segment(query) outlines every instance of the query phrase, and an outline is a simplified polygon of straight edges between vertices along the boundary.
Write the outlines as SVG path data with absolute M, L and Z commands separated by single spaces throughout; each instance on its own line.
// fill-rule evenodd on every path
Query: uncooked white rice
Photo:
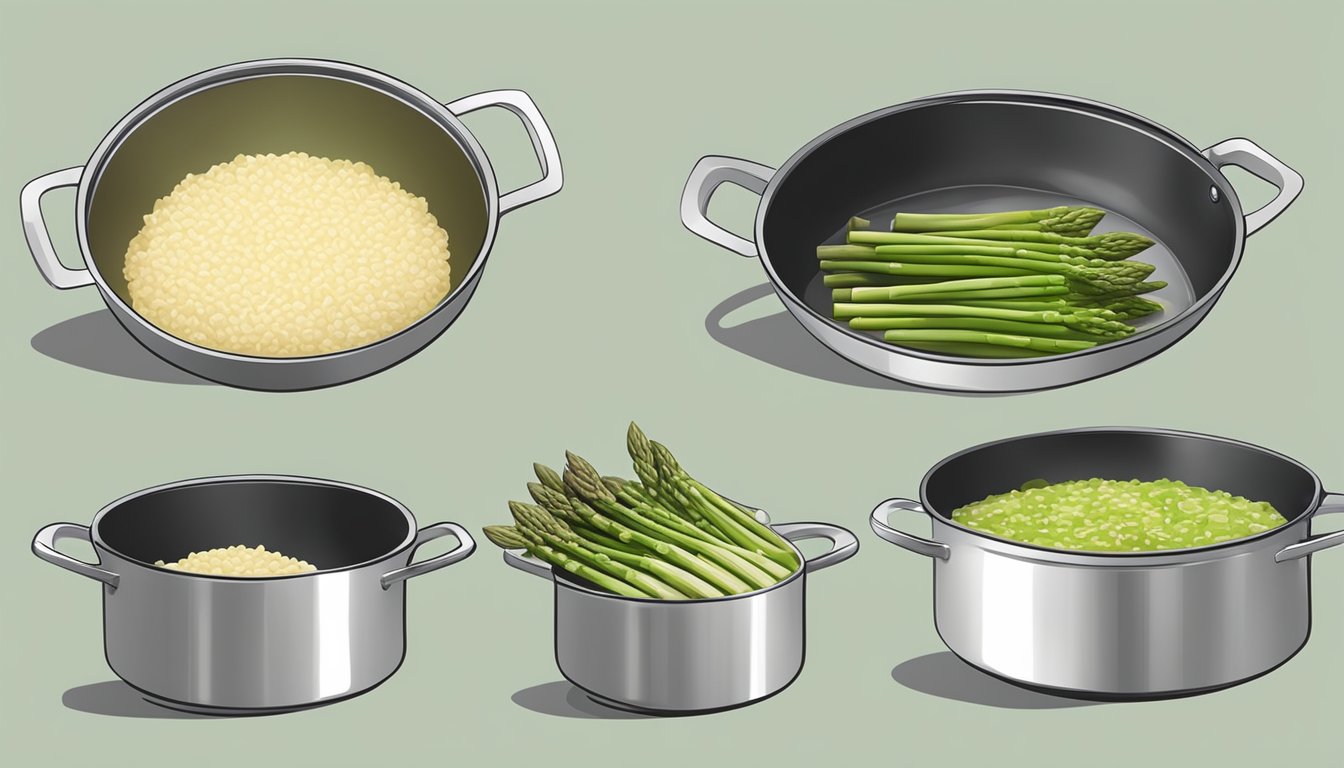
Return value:
M 296 574 L 316 571 L 316 567 L 305 561 L 286 556 L 276 551 L 269 551 L 262 545 L 253 548 L 242 545 L 192 552 L 175 562 L 155 561 L 156 566 L 192 573 L 241 577 L 269 577 Z
M 218 350 L 267 357 L 309 356 L 358 347 L 390 336 L 425 316 L 447 293 L 450 286 L 448 235 L 429 211 L 427 202 L 362 163 L 316 157 L 295 151 L 282 155 L 240 155 L 199 175 L 190 174 L 167 196 L 158 200 L 126 252 L 124 271 L 134 310 L 161 329 L 188 342 Z

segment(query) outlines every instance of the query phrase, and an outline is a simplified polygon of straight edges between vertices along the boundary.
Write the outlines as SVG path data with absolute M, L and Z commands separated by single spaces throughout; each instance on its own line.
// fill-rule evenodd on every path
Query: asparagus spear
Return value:
M 613 593 L 630 597 L 646 597 L 645 593 L 626 582 L 612 577 L 601 571 L 586 565 L 546 546 L 534 543 L 523 536 L 513 526 L 485 526 L 484 531 L 487 538 L 501 548 L 510 549 L 526 549 L 529 554 L 554 566 L 559 567 Z
M 1065 288 L 1066 278 L 1059 275 L 1030 275 L 1014 277 L 996 277 L 960 280 L 950 280 L 935 284 L 912 286 L 870 287 L 860 287 L 852 289 L 852 300 L 860 302 L 867 301 L 897 301 L 906 296 L 919 296 L 1001 289 L 1034 288 Z
M 890 330 L 883 333 L 884 340 L 895 343 L 907 341 L 933 341 L 968 342 L 1051 352 L 1066 352 L 1082 350 L 1096 346 L 1097 342 L 1063 339 L 1057 339 L 961 330 Z
M 738 594 L 752 591 L 752 587 L 736 575 L 713 563 L 702 560 L 677 544 L 659 540 L 643 532 L 611 519 L 583 501 L 572 502 L 574 509 L 585 521 L 622 542 L 639 544 L 652 550 L 665 560 L 693 573 L 729 594 Z M 579 456 L 567 452 L 570 466 L 565 470 L 563 477 L 567 485 L 577 496 L 594 495 L 600 499 L 600 480 L 594 487 L 586 477 L 580 477 L 574 470 L 574 466 L 587 463 Z M 604 511 L 614 511 L 604 504 L 598 508 Z
M 1121 260 L 1132 257 L 1152 246 L 1154 241 L 1140 234 L 1127 232 L 1111 232 L 1085 237 L 1073 237 L 1047 232 L 1014 231 L 999 229 L 972 230 L 939 232 L 939 236 L 969 239 L 1011 241 L 1017 243 L 1040 243 L 1069 245 L 1088 248 L 1100 259 Z
M 819 263 L 823 271 L 843 271 L 899 276 L 952 278 L 1024 276 L 1040 272 L 1021 268 L 1008 268 L 971 265 L 913 264 L 890 261 L 836 261 L 824 260 Z
M 964 342 L 941 341 L 921 342 L 905 340 L 899 343 L 903 347 L 949 355 L 980 358 L 1003 359 L 1035 358 L 1049 356 L 1055 353 L 1022 348 Z
M 1134 329 L 1127 325 L 1128 331 L 1123 333 L 1096 333 L 1089 330 L 1081 330 L 1062 323 L 1024 322 L 978 317 L 862 317 L 850 319 L 849 325 L 856 330 L 877 331 L 909 329 L 930 329 L 971 330 L 1019 335 L 1096 341 L 1108 338 L 1118 338 L 1132 333 Z
M 1031 242 L 1011 242 L 998 240 L 966 238 L 899 232 L 853 231 L 847 236 L 852 244 L 864 244 L 876 246 L 924 246 L 928 248 L 947 249 L 986 248 L 998 250 L 983 255 L 997 255 L 1004 249 L 1022 250 L 1048 254 L 1073 256 L 1091 259 L 1102 257 L 1091 248 L 1076 245 Z
M 1058 206 L 1049 209 L 981 214 L 935 214 L 897 213 L 893 219 L 892 231 L 934 231 L 987 229 L 1007 225 L 1035 224 L 1043 231 L 1074 236 L 1085 236 L 1101 219 L 1106 212 L 1095 208 L 1083 207 Z
M 545 465 L 538 463 L 534 463 L 533 466 L 536 477 L 543 485 L 553 490 L 563 494 L 565 490 L 563 482 L 559 474 L 553 469 Z

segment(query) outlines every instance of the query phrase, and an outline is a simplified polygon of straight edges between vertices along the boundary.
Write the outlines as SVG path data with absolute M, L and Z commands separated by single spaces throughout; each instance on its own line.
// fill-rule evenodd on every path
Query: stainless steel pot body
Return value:
M 871 520 L 873 530 L 883 539 L 934 559 L 934 624 L 949 649 L 971 664 L 1009 681 L 1066 695 L 1100 698 L 1151 698 L 1191 694 L 1233 685 L 1270 671 L 1295 655 L 1310 633 L 1310 553 L 1344 543 L 1344 531 L 1313 536 L 1310 530 L 1314 517 L 1344 510 L 1344 496 L 1324 493 L 1315 475 L 1291 459 L 1252 445 L 1192 433 L 1117 428 L 1052 432 L 985 444 L 947 458 L 925 475 L 919 502 L 893 498 L 875 508 Z M 1273 503 L 1290 523 L 1249 538 L 1209 547 L 1154 553 L 1086 553 L 1046 549 L 999 539 L 962 526 L 951 519 L 953 509 L 1038 477 L 1053 482 L 1091 477 L 1149 480 L 1168 477 Z M 933 522 L 929 539 L 898 531 L 887 518 L 898 510 L 925 513 Z
M 1244 240 L 1283 212 L 1302 190 L 1302 177 L 1246 138 L 1229 139 L 1203 151 L 1158 124 L 1114 107 L 1068 96 L 1014 91 L 973 91 L 936 96 L 890 107 L 853 119 L 812 140 L 778 169 L 723 155 L 703 157 L 692 171 L 681 198 L 680 217 L 690 231 L 741 256 L 758 257 L 785 308 L 815 337 L 843 357 L 879 375 L 924 387 L 956 391 L 1005 392 L 1052 388 L 1102 376 L 1137 363 L 1166 348 L 1193 329 L 1212 307 L 1240 262 Z M 1139 223 L 1170 248 L 1195 297 L 1190 306 L 1157 326 L 1114 343 L 1074 353 L 1022 360 L 980 360 L 897 348 L 830 319 L 829 289 L 809 300 L 820 271 L 814 252 L 857 213 L 937 191 L 982 188 L 1028 190 L 1062 199 L 1086 201 Z M 751 240 L 734 235 L 706 218 L 715 189 L 729 181 L 761 195 Z M 1275 199 L 1246 216 L 1232 187 L 1219 168 L 1236 164 L 1278 188 Z
M 572 576 L 507 551 L 504 558 L 510 565 L 555 581 L 555 659 L 562 675 L 592 698 L 615 707 L 657 714 L 691 714 L 737 707 L 764 699 L 786 688 L 800 674 L 805 654 L 805 599 L 806 575 L 853 556 L 859 544 L 850 531 L 826 524 L 794 523 L 772 526 L 789 540 L 822 537 L 832 541 L 832 550 L 807 560 L 799 553 L 803 567 L 783 582 L 748 594 L 713 599 L 677 601 L 631 599 L 602 591 Z
M 257 390 L 302 390 L 335 385 L 371 375 L 410 357 L 436 338 L 458 317 L 478 284 L 502 214 L 558 192 L 562 185 L 560 158 L 548 125 L 531 99 L 522 91 L 506 90 L 475 94 L 444 105 L 409 85 L 376 71 L 344 63 L 305 59 L 271 59 L 223 66 L 179 81 L 145 100 L 112 129 L 84 166 L 65 169 L 32 180 L 21 192 L 21 211 L 28 244 L 39 269 L 50 284 L 62 290 L 95 284 L 113 315 L 143 346 L 173 365 L 219 383 Z M 362 161 L 428 201 L 430 211 L 449 233 L 453 288 L 428 315 L 393 336 L 359 348 L 331 354 L 294 358 L 268 358 L 220 352 L 183 341 L 152 325 L 133 310 L 122 272 L 126 247 L 142 225 L 142 217 L 188 173 L 200 173 L 237 155 L 292 151 Z M 458 117 L 485 107 L 507 108 L 524 122 L 540 162 L 543 179 L 501 196 L 488 156 Z M 77 186 L 75 228 L 84 268 L 63 267 L 54 252 L 40 205 L 40 197 L 55 188 Z
M 405 579 L 463 560 L 474 550 L 474 541 L 460 525 L 440 522 L 417 531 L 411 513 L 394 500 L 371 490 L 329 481 L 279 476 L 234 476 L 190 481 L 157 487 L 122 498 L 100 511 L 90 527 L 62 522 L 41 529 L 33 541 L 33 551 L 43 559 L 103 583 L 104 648 L 108 664 L 120 678 L 166 707 L 224 714 L 259 714 L 320 705 L 363 693 L 396 672 L 405 655 Z M 259 579 L 203 576 L 154 567 L 151 562 L 216 547 L 257 543 L 319 565 L 317 573 Z M 452 551 L 412 565 L 410 561 L 419 544 L 448 534 L 460 542 Z M 85 563 L 58 552 L 55 543 L 64 538 L 88 540 L 99 558 L 97 564 Z

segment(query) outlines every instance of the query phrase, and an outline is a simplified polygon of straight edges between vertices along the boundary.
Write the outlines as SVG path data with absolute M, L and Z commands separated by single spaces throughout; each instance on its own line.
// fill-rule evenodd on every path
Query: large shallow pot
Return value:
M 114 673 L 155 702 L 173 708 L 217 714 L 264 714 L 330 703 L 365 692 L 394 674 L 405 655 L 405 580 L 467 558 L 476 546 L 466 530 L 454 523 L 437 523 L 418 530 L 409 509 L 377 491 L 330 481 L 286 476 L 231 476 L 184 481 L 140 491 L 113 502 L 98 512 L 90 526 L 59 522 L 39 530 L 31 546 L 37 557 L 103 583 L 104 655 Z M 270 578 L 244 578 L 198 575 L 153 566 L 155 560 L 173 561 L 189 552 L 239 544 L 260 545 L 315 564 L 317 572 Z M 453 535 L 460 545 L 448 552 L 412 565 L 409 561 L 420 544 Z M 89 540 L 98 558 L 96 565 L 80 561 L 55 550 L 61 539 Z
M 653 714 L 686 715 L 738 707 L 770 697 L 790 685 L 803 668 L 805 645 L 805 595 L 806 575 L 849 558 L 858 550 L 858 541 L 849 530 L 821 523 L 790 523 L 771 526 L 789 541 L 813 538 L 829 538 L 832 549 L 809 559 L 794 549 L 803 566 L 782 582 L 750 593 L 720 598 L 673 601 L 622 597 L 597 588 L 586 581 L 510 551 L 503 553 L 507 564 L 555 582 L 555 658 L 561 674 L 590 697 L 607 706 Z
M 1066 96 L 1014 91 L 976 91 L 935 96 L 882 109 L 846 122 L 811 141 L 776 170 L 754 162 L 723 156 L 704 156 L 692 170 L 681 199 L 680 218 L 690 231 L 741 256 L 758 257 L 785 308 L 815 337 L 843 357 L 878 374 L 915 385 L 946 390 L 1000 392 L 1048 389 L 1097 377 L 1131 366 L 1168 347 L 1195 327 L 1218 299 L 1240 262 L 1245 238 L 1273 220 L 1299 195 L 1303 178 L 1247 139 L 1230 139 L 1203 150 L 1150 120 L 1104 104 Z M 1159 242 L 1140 257 L 1159 267 L 1154 277 L 1172 284 L 1154 295 L 1168 305 L 1160 324 L 1122 340 L 1073 353 L 1028 359 L 973 359 L 895 347 L 831 319 L 831 291 L 822 284 L 815 247 L 838 239 L 852 214 L 888 222 L 893 211 L 994 211 L 1087 203 L 1111 212 L 1095 231 L 1120 229 L 1148 234 Z M 733 234 L 706 218 L 710 198 L 723 182 L 731 182 L 761 195 L 750 240 Z M 1221 166 L 1237 165 L 1279 188 L 1274 200 L 1246 215 Z
M 871 528 L 884 540 L 933 559 L 934 613 L 938 633 L 952 652 L 975 666 L 1011 682 L 1066 695 L 1094 698 L 1151 698 L 1192 694 L 1234 685 L 1270 671 L 1290 659 L 1307 641 L 1311 627 L 1310 554 L 1344 543 L 1344 532 L 1311 535 L 1314 517 L 1344 510 L 1344 495 L 1324 493 L 1316 475 L 1292 459 L 1253 445 L 1199 434 L 1152 429 L 1106 428 L 1043 433 L 983 444 L 948 457 L 929 470 L 920 486 L 920 501 L 891 498 L 872 512 Z M 1089 553 L 1043 548 L 996 538 L 953 521 L 952 510 L 1039 478 L 1055 482 L 1092 478 L 1153 480 L 1167 477 L 1273 504 L 1289 523 L 1250 537 L 1211 546 L 1162 552 Z M 919 511 L 933 522 L 929 539 L 896 530 L 887 518 L 896 511 Z
M 557 146 L 539 110 L 525 93 L 513 89 L 481 93 L 443 104 L 404 82 L 372 70 L 346 63 L 305 59 L 272 59 L 234 64 L 203 72 L 168 86 L 139 104 L 105 136 L 85 165 L 49 173 L 26 184 L 20 197 L 24 230 L 35 261 L 48 283 L 62 290 L 95 284 L 113 315 L 143 346 L 172 365 L 219 383 L 260 390 L 303 390 L 339 384 L 374 374 L 413 355 L 440 335 L 462 311 L 478 284 L 502 214 L 560 191 L 563 176 Z M 364 162 L 428 201 L 430 211 L 449 234 L 453 283 L 451 291 L 424 317 L 394 335 L 356 349 L 309 357 L 269 358 L 218 351 L 186 342 L 152 325 L 133 310 L 122 270 L 127 246 L 143 224 L 142 217 L 188 173 L 200 173 L 239 154 L 282 153 L 291 151 Z M 488 156 L 458 117 L 489 106 L 506 107 L 523 120 L 541 165 L 542 180 L 501 195 Z M 74 226 L 84 268 L 64 267 L 56 256 L 42 216 L 40 197 L 52 189 L 77 186 Z

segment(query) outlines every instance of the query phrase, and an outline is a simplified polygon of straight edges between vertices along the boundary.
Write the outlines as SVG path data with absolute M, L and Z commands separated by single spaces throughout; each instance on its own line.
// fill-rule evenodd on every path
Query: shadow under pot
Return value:
M 805 646 L 805 589 L 808 574 L 850 558 L 858 550 L 858 541 L 849 530 L 822 523 L 792 523 L 771 525 L 788 542 L 812 538 L 828 538 L 832 549 L 809 559 L 794 547 L 800 567 L 784 581 L 753 592 L 718 598 L 683 600 L 642 599 L 615 595 L 569 573 L 505 550 L 505 563 L 555 582 L 555 658 L 561 675 L 597 702 L 620 709 L 655 715 L 692 715 L 739 707 L 768 698 L 790 685 L 802 670 Z
M 310 59 L 269 59 L 228 65 L 193 75 L 150 96 L 113 127 L 85 164 L 51 173 L 30 181 L 21 192 L 21 213 L 28 246 L 45 280 L 60 290 L 95 285 L 114 317 L 143 346 L 172 365 L 217 383 L 254 390 L 287 391 L 327 387 L 369 376 L 411 357 L 443 333 L 464 309 L 479 282 L 502 215 L 561 190 L 562 171 L 556 143 L 540 111 L 527 94 L 513 89 L 474 94 L 445 104 L 401 80 L 348 63 Z M 200 174 L 241 154 L 283 154 L 296 151 L 365 163 L 426 201 L 429 211 L 449 235 L 451 290 L 424 316 L 387 337 L 352 349 L 300 357 L 267 357 L 217 350 L 186 341 L 154 325 L 134 309 L 123 271 L 128 245 L 144 225 L 143 217 L 188 174 Z M 505 108 L 522 120 L 540 164 L 543 178 L 519 189 L 501 193 L 488 155 L 459 117 L 487 107 Z M 75 186 L 75 233 L 83 266 L 65 267 L 55 254 L 39 201 L 46 192 Z
M 871 514 L 871 528 L 884 540 L 933 559 L 934 613 L 937 632 L 951 651 L 974 666 L 1010 682 L 1058 695 L 1092 699 L 1141 699 L 1191 695 L 1235 685 L 1267 673 L 1290 659 L 1307 641 L 1311 628 L 1310 554 L 1344 543 L 1344 531 L 1312 536 L 1312 519 L 1344 510 L 1344 495 L 1324 493 L 1316 474 L 1290 458 L 1250 444 L 1193 433 L 1137 428 L 1100 428 L 1035 434 L 979 445 L 943 459 L 923 477 L 919 501 L 896 498 L 881 503 Z M 1272 504 L 1288 522 L 1252 536 L 1203 547 L 1149 552 L 1092 552 L 1045 548 L 1004 539 L 962 525 L 952 518 L 953 510 L 1039 478 L 1052 483 L 1093 478 L 1148 481 L 1167 478 Z M 895 529 L 887 518 L 897 511 L 918 511 L 932 520 L 932 537 L 924 538 Z
M 405 657 L 405 580 L 468 558 L 476 544 L 457 523 L 437 523 L 418 530 L 411 512 L 392 498 L 372 490 L 326 480 L 280 476 L 234 476 L 191 480 L 152 488 L 122 498 L 99 510 L 90 527 L 60 522 L 39 530 L 31 547 L 41 559 L 103 583 L 104 653 L 113 673 L 154 702 L 175 709 L 222 715 L 269 714 L 331 703 L 366 692 L 393 675 Z M 237 545 L 262 546 L 317 566 L 316 572 L 257 578 L 205 575 L 154 566 L 156 560 L 172 562 L 190 553 Z M 448 535 L 460 542 L 454 550 L 411 565 L 411 558 L 422 543 Z M 92 565 L 56 551 L 62 538 L 90 541 L 99 561 Z

